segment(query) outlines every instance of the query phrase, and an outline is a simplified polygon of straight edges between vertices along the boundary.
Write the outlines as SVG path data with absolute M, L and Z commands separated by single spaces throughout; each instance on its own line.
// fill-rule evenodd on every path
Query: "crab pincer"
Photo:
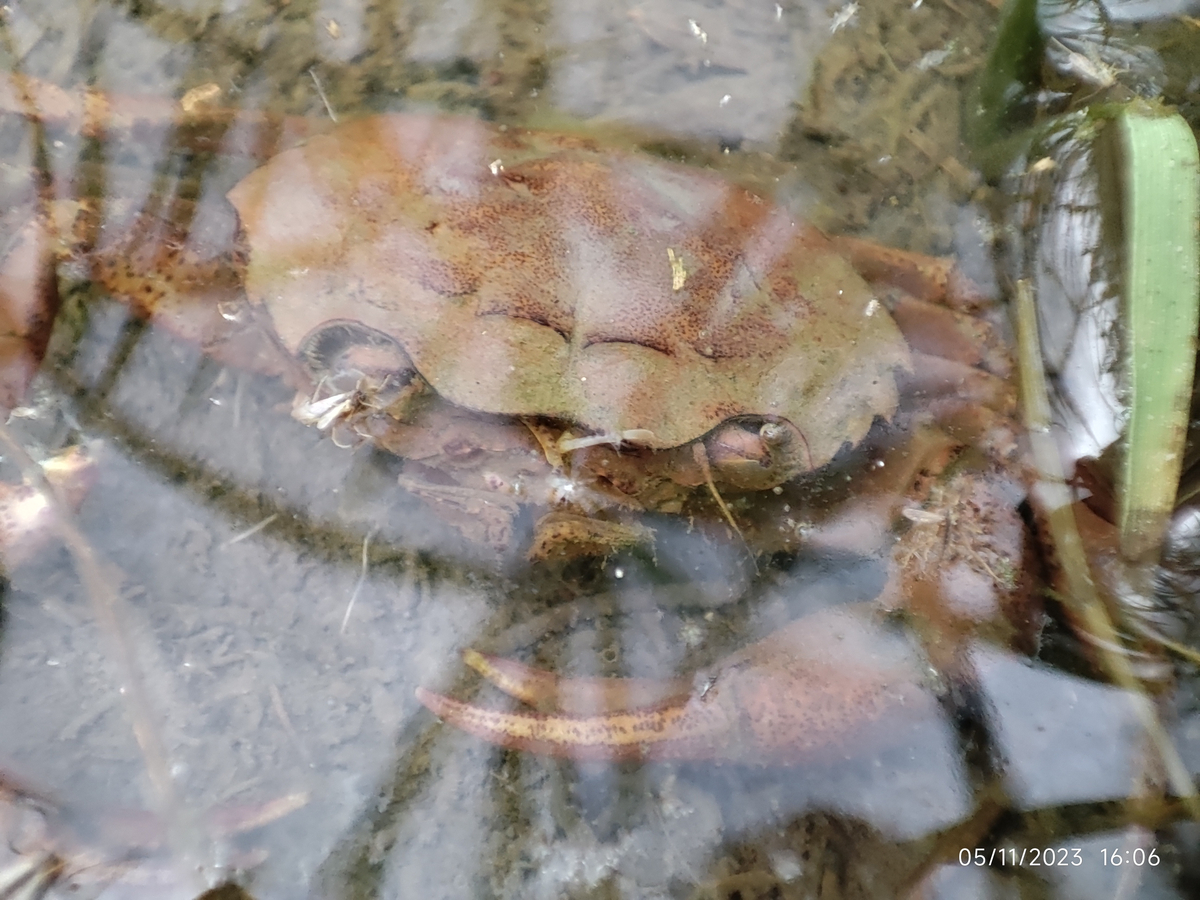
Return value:
M 647 679 L 563 679 L 537 669 L 468 650 L 465 661 L 504 692 L 550 711 L 504 712 L 462 702 L 419 687 L 417 699 L 446 722 L 501 747 L 585 761 L 702 760 L 748 764 L 786 765 L 837 760 L 866 749 L 903 746 L 914 737 L 914 730 L 943 722 L 939 700 L 914 643 L 884 625 L 867 608 L 847 607 L 810 615 L 688 679 L 657 682 Z

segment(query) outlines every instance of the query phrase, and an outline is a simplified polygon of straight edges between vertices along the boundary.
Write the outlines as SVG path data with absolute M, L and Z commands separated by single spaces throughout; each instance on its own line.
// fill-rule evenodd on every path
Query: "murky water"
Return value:
M 0 637 L 0 755 L 5 769 L 51 791 L 68 812 L 49 836 L 71 866 L 59 893 L 81 884 L 89 897 L 194 897 L 221 878 L 236 877 L 256 897 L 750 898 L 1187 896 L 1197 881 L 1196 835 L 1162 794 L 1160 769 L 1129 696 L 1092 678 L 1052 607 L 1043 614 L 1040 557 L 1023 536 L 1018 478 L 948 482 L 909 516 L 902 554 L 870 522 L 875 467 L 898 469 L 921 457 L 892 429 L 877 427 L 864 446 L 838 456 L 832 471 L 760 494 L 728 493 L 734 532 L 700 483 L 681 516 L 663 510 L 646 518 L 656 538 L 598 559 L 525 561 L 538 511 L 521 509 L 505 542 L 486 535 L 477 498 L 449 510 L 412 488 L 416 466 L 371 448 L 343 449 L 290 416 L 294 391 L 285 382 L 216 361 L 154 322 L 145 325 L 68 269 L 50 351 L 11 429 L 36 457 L 91 440 L 96 477 L 75 521 L 102 568 L 83 578 L 66 551 L 52 547 L 11 573 Z M 997 294 L 988 193 L 959 144 L 960 108 L 986 53 L 998 13 L 985 0 L 583 3 L 167 2 L 64 2 L 4 7 L 4 66 L 57 84 L 176 98 L 213 83 L 219 103 L 342 122 L 376 112 L 448 112 L 581 134 L 626 154 L 633 148 L 719 171 L 823 228 L 957 259 L 970 278 Z M 414 697 L 419 685 L 494 709 L 516 706 L 462 665 L 464 648 L 517 657 L 571 676 L 685 677 L 697 703 L 767 658 L 764 650 L 719 669 L 730 653 L 783 633 L 785 668 L 833 673 L 746 706 L 728 741 L 759 724 L 768 735 L 798 718 L 815 737 L 786 760 L 748 750 L 739 761 L 572 762 L 501 750 L 436 720 Z M 227 190 L 257 165 L 243 154 L 176 152 L 176 130 L 163 124 L 95 140 L 0 121 L 6 243 L 31 208 L 31 171 L 48 165 L 54 190 L 99 192 L 110 202 L 103 239 L 117 242 L 166 191 L 197 202 L 188 241 L 202 244 Z M 1186 767 L 1200 771 L 1200 721 L 1186 699 L 1164 712 Z M 40 842 L 14 801 L 0 815 L 28 855 Z M 968 475 L 992 471 L 969 452 L 957 462 Z

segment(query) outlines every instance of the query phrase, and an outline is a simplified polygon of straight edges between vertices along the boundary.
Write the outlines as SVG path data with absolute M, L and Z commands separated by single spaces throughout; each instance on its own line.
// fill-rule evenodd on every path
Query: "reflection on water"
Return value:
M 995 12 L 982 2 L 528 4 L 204 3 L 112 5 L 81 0 L 70 8 L 4 7 L 4 67 L 58 84 L 184 98 L 207 128 L 132 121 L 81 138 L 79 122 L 40 131 L 13 115 L 1 122 L 0 290 L 49 290 L 57 280 L 29 263 L 40 245 L 66 250 L 50 351 L 27 391 L 19 371 L 42 351 L 20 341 L 5 388 L 22 395 L 11 428 L 37 456 L 95 439 L 93 483 L 74 521 L 103 566 L 81 579 L 66 551 L 48 549 L 10 574 L 0 647 L 1 896 L 34 896 L 56 878 L 100 896 L 190 897 L 233 875 L 258 897 L 708 897 L 1115 896 L 1111 854 L 1155 850 L 1134 889 L 1184 897 L 1190 846 L 1160 794 L 1158 764 L 1122 692 L 1086 678 L 1087 663 L 1041 605 L 1042 562 L 1027 524 L 1003 351 L 963 358 L 961 328 L 880 287 L 842 307 L 833 298 L 868 290 L 813 237 L 803 266 L 790 267 L 792 215 L 921 251 L 956 255 L 974 282 L 995 285 L 980 183 L 961 159 L 957 115 L 967 81 L 982 63 Z M 272 310 L 279 341 L 319 367 L 315 377 L 246 339 L 261 312 L 244 307 L 231 280 L 244 256 L 224 194 L 258 165 L 253 156 L 372 111 L 437 111 L 565 130 L 575 136 L 532 140 L 443 121 L 437 128 L 488 135 L 464 162 L 440 144 L 407 173 L 361 164 L 384 144 L 348 148 L 348 176 L 321 138 L 310 142 L 312 183 L 276 164 L 270 217 L 234 194 L 251 252 L 250 295 L 270 306 L 290 283 L 314 283 L 342 323 L 330 331 Z M 463 649 L 522 659 L 553 676 L 517 670 L 541 719 L 463 666 Z M 589 346 L 641 343 L 666 356 L 683 335 L 701 360 L 667 380 L 649 355 L 578 368 Z M 557 754 L 504 751 L 427 713 L 413 693 L 419 686 L 472 707 L 460 722 L 498 742 Z M 915 392 L 893 417 L 892 377 L 906 359 L 876 298 L 894 307 L 918 354 L 952 351 L 953 363 L 919 354 L 900 385 Z M 520 335 L 502 346 L 483 326 L 415 308 L 430 295 L 457 311 L 471 298 Z M 569 312 L 592 329 L 556 370 L 528 348 L 537 327 L 574 339 Z M 794 428 L 819 473 L 762 476 Z M 465 413 L 396 375 L 418 369 L 445 395 L 526 421 Z M 781 203 L 778 210 L 712 177 L 673 167 L 677 160 L 709 165 Z M 611 391 L 636 384 L 642 405 L 569 386 L 567 373 Z M 521 229 L 541 190 L 567 212 Z M 222 103 L 298 117 L 270 122 L 221 116 Z M 404 285 L 407 317 L 377 293 L 372 280 Z M 1178 734 L 1190 770 L 1200 769 L 1200 737 L 1184 726 Z M 383 208 L 415 229 L 379 238 Z M 64 245 L 34 212 L 51 209 L 67 225 Z M 836 373 L 814 383 L 785 381 L 807 365 Z M 1038 867 L 1020 855 L 1033 847 L 1070 864 Z M 543 397 L 501 410 L 472 397 Z M 792 285 L 814 309 L 772 305 Z M 170 264 L 171 294 L 140 273 Z M 689 444 L 733 415 L 757 419 Z M 97 286 L 133 297 L 149 324 Z M 322 282 L 333 244 L 349 261 Z M 503 202 L 475 203 L 501 180 Z M 575 519 L 539 519 L 569 502 Z M 29 102 L 5 85 L 9 109 Z

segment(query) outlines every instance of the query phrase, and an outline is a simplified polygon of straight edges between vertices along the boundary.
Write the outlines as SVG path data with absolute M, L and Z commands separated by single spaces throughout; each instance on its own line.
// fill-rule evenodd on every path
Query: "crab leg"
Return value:
M 923 354 L 979 369 L 1003 380 L 1010 378 L 1012 371 L 1012 358 L 1004 340 L 993 325 L 985 320 L 950 308 L 944 305 L 916 299 L 910 296 L 903 296 L 889 304 L 889 309 L 898 326 L 912 349 Z
M 720 738 L 732 730 L 730 723 L 721 720 L 720 714 L 706 716 L 680 706 L 587 716 L 504 713 L 467 704 L 418 688 L 417 697 L 427 708 L 452 725 L 501 747 L 557 757 L 591 761 L 629 761 L 646 759 L 721 758 Z
M 986 292 L 962 273 L 953 259 L 909 252 L 846 236 L 834 236 L 829 239 L 864 279 L 877 285 L 888 285 L 902 290 L 900 296 L 889 296 L 886 306 L 913 352 L 913 369 L 898 375 L 905 392 L 913 392 L 947 401 L 939 405 L 953 409 L 988 407 L 1006 416 L 1015 411 L 1015 391 L 1011 381 L 1013 364 L 1005 339 L 992 323 L 973 314 L 982 310 L 988 299 Z
M 867 240 L 846 236 L 830 236 L 835 249 L 849 260 L 856 271 L 867 281 L 887 283 L 902 289 L 915 296 L 933 303 L 939 303 L 964 312 L 976 311 L 986 304 L 987 294 L 962 272 L 952 258 L 931 256 L 884 246 Z
M 180 102 L 150 95 L 120 95 L 88 89 L 70 91 L 35 78 L 15 73 L 0 73 L 0 115 L 19 115 L 38 122 L 50 129 L 93 139 L 119 133 L 135 138 L 159 134 L 164 126 L 183 127 L 187 145 L 197 151 L 217 151 L 263 158 L 333 126 L 329 121 L 225 107 L 209 102 L 209 95 L 221 94 L 214 84 L 189 91 Z
M 224 363 L 283 378 L 299 390 L 310 386 L 288 358 L 265 344 L 245 320 L 239 268 L 236 218 L 224 204 L 209 204 L 201 217 L 194 203 L 176 198 L 163 212 L 127 210 L 117 201 L 51 199 L 70 195 L 73 185 L 59 185 L 35 205 L 0 257 L 0 405 L 9 408 L 18 403 L 43 354 L 58 302 L 54 273 L 57 264 L 67 259 L 83 266 L 93 281 L 127 302 L 140 317 L 150 319 Z M 119 134 L 146 143 L 169 127 L 180 131 L 175 140 L 194 149 L 263 158 L 329 128 L 332 122 L 221 107 L 210 102 L 199 88 L 177 102 L 151 96 L 113 95 L 89 89 L 69 91 L 28 76 L 0 72 L 0 114 L 20 115 L 53 131 L 98 138 Z
M 56 265 L 67 260 L 81 267 L 113 296 L 127 302 L 138 317 L 152 321 L 225 364 L 284 379 L 299 391 L 311 388 L 306 376 L 286 353 L 273 346 L 248 321 L 257 312 L 244 303 L 238 266 L 237 222 L 232 210 L 223 204 L 210 204 L 202 226 L 195 225 L 196 204 L 176 198 L 166 213 L 126 209 L 119 204 L 82 200 L 50 200 L 30 209 L 28 218 L 15 229 L 0 258 L 0 408 L 10 409 L 19 403 L 43 357 L 58 305 Z M 0 113 L 5 110 L 5 76 L 0 75 Z
M 698 674 L 685 694 L 678 694 L 679 681 L 661 685 L 665 702 L 624 709 L 632 698 L 622 679 L 575 681 L 473 653 L 467 661 L 502 689 L 526 700 L 576 696 L 616 699 L 616 709 L 593 715 L 559 711 L 547 713 L 508 713 L 470 705 L 418 687 L 417 697 L 426 707 L 452 725 L 499 746 L 564 758 L 613 761 L 683 759 L 784 765 L 843 756 L 847 746 L 866 748 L 903 741 L 909 727 L 938 718 L 937 700 L 923 683 L 921 663 L 908 642 L 883 631 L 864 610 L 850 609 L 819 613 L 731 656 L 710 671 Z
M 464 662 L 505 693 L 539 710 L 585 715 L 601 712 L 656 707 L 684 701 L 690 691 L 691 679 L 607 678 L 581 678 L 565 679 L 545 670 L 535 668 L 513 660 L 481 653 L 469 649 L 463 652 Z
M 222 363 L 283 379 L 298 390 L 309 389 L 309 381 L 290 355 L 273 346 L 249 320 L 259 313 L 244 302 L 236 262 L 236 223 L 231 210 L 221 220 L 213 216 L 202 234 L 189 228 L 193 211 L 187 201 L 177 201 L 170 215 L 102 208 L 90 200 L 54 200 L 22 226 L 8 255 L 0 260 L 0 408 L 17 406 L 42 358 L 57 305 L 55 265 L 66 260 L 80 266 L 113 297 L 124 301 L 139 318 L 148 320 Z

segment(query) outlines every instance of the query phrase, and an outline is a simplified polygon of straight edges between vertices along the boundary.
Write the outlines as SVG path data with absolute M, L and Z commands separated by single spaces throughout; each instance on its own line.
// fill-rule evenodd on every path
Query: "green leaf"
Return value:
M 968 94 L 964 112 L 964 130 L 976 164 L 990 177 L 998 177 L 1024 148 L 1029 138 L 1022 134 L 1011 137 L 1025 122 L 1019 120 L 1033 112 L 1027 102 L 1040 81 L 1039 74 L 1044 44 L 1037 22 L 1037 0 L 1008 0 L 1002 12 L 995 39 L 986 64 Z
M 1196 333 L 1200 302 L 1200 164 L 1195 137 L 1182 117 L 1145 103 L 1131 103 L 1116 115 L 1115 124 L 1122 198 L 1122 230 L 1125 245 L 1124 308 L 1129 417 L 1118 492 L 1118 520 L 1122 554 L 1133 561 L 1157 552 L 1173 509 L 1181 469 L 1196 356 Z

